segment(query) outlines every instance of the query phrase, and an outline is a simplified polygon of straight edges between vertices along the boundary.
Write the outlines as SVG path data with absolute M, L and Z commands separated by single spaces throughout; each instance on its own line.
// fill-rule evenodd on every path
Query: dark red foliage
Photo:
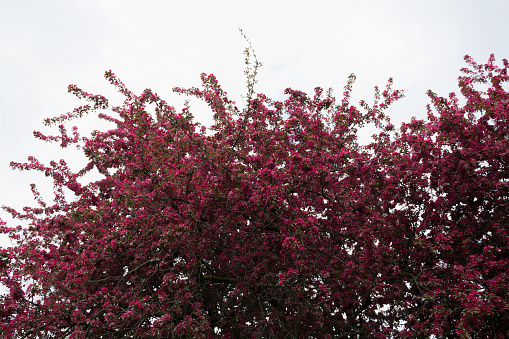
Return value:
M 403 94 L 389 85 L 380 93 L 377 88 L 373 107 L 362 103 L 362 111 L 348 103 L 355 76 L 350 78 L 340 103 L 317 87 L 313 96 L 287 88 L 287 101 L 277 102 L 262 95 L 250 99 L 247 108 L 240 111 L 221 88 L 213 75 L 202 75 L 203 89 L 174 89 L 180 93 L 203 98 L 214 112 L 215 124 L 208 133 L 195 122 L 188 108 L 178 112 L 149 90 L 137 96 L 127 90 L 111 71 L 105 77 L 127 97 L 123 105 L 111 108 L 107 100 L 70 86 L 68 90 L 92 103 L 66 115 L 45 121 L 49 125 L 93 111 L 111 109 L 111 115 L 100 113 L 100 117 L 114 123 L 116 128 L 81 138 L 74 128 L 72 138 L 61 124 L 59 137 L 34 133 L 38 139 L 60 142 L 62 147 L 79 144 L 90 163 L 78 173 L 72 172 L 63 160 L 44 165 L 31 156 L 27 163 L 12 163 L 12 168 L 42 171 L 55 182 L 55 201 L 51 206 L 43 202 L 32 185 L 39 208 L 25 208 L 22 214 L 8 208 L 15 217 L 29 222 L 29 228 L 0 226 L 17 244 L 0 250 L 1 281 L 11 292 L 0 297 L 0 330 L 3 338 L 129 338 L 211 338 L 323 338 L 384 337 L 504 338 L 509 336 L 509 137 L 509 95 L 503 87 L 508 81 L 506 60 L 497 68 L 493 56 L 482 66 L 469 59 L 458 84 L 467 103 L 461 106 L 453 93 L 446 99 L 429 92 L 434 109 L 429 108 L 427 120 L 413 120 L 396 130 L 383 111 Z M 375 123 L 381 131 L 369 146 L 359 146 L 356 131 L 366 123 Z M 95 167 L 103 176 L 101 180 L 81 185 L 80 178 Z M 77 198 L 67 202 L 64 190 L 73 191 Z M 155 114 L 147 113 L 147 105 L 155 105 Z

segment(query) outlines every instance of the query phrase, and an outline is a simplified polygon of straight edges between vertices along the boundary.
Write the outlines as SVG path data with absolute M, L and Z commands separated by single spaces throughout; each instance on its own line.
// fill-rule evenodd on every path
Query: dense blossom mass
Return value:
M 414 119 L 397 127 L 391 124 L 384 110 L 404 93 L 393 89 L 391 79 L 384 90 L 375 89 L 374 105 L 352 106 L 349 100 L 355 76 L 350 77 L 340 101 L 318 87 L 312 95 L 287 88 L 287 100 L 279 102 L 260 94 L 247 96 L 247 107 L 239 110 L 213 75 L 202 75 L 202 88 L 174 88 L 176 92 L 204 99 L 213 111 L 215 124 L 208 130 L 194 121 L 188 105 L 179 112 L 148 89 L 138 96 L 129 91 L 110 70 L 105 76 L 126 97 L 123 105 L 112 107 L 104 96 L 88 94 L 72 84 L 68 91 L 91 103 L 45 123 L 59 125 L 59 135 L 49 137 L 35 131 L 36 138 L 60 143 L 62 147 L 77 145 L 88 159 L 88 166 L 74 173 L 63 160 L 45 165 L 30 156 L 27 163 L 11 163 L 13 169 L 41 171 L 54 180 L 54 203 L 46 204 L 32 184 L 38 207 L 25 207 L 22 212 L 6 208 L 14 217 L 27 222 L 28 227 L 0 225 L 2 232 L 10 236 L 14 245 L 0 250 L 0 281 L 9 291 L 0 297 L 0 333 L 3 338 L 337 338 L 377 337 L 428 338 L 507 338 L 509 334 L 509 93 L 502 87 L 508 83 L 508 60 L 496 67 L 493 55 L 486 64 L 478 64 L 468 57 L 458 84 L 466 103 L 461 105 L 454 93 L 445 98 L 431 92 L 427 120 Z M 82 138 L 75 127 L 69 135 L 63 121 L 99 110 L 99 117 L 113 123 L 114 128 Z M 375 124 L 379 131 L 368 146 L 358 144 L 357 131 L 366 124 Z M 81 177 L 94 169 L 101 173 L 101 179 L 88 184 Z M 248 89 L 252 91 L 253 79 L 248 77 Z M 76 194 L 71 201 L 67 192 Z

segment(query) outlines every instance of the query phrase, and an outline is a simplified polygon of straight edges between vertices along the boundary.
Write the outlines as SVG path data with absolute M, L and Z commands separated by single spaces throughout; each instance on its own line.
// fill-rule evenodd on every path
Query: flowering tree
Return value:
M 248 70 L 248 106 L 242 110 L 223 92 L 214 75 L 202 75 L 202 88 L 174 88 L 176 92 L 204 99 L 213 110 L 215 122 L 209 133 L 193 119 L 189 106 L 178 112 L 149 89 L 136 96 L 109 70 L 105 76 L 126 98 L 122 106 L 111 107 L 107 99 L 69 85 L 69 91 L 91 103 L 62 116 L 44 121 L 47 125 L 59 124 L 59 136 L 47 136 L 35 131 L 37 139 L 81 147 L 89 164 L 75 174 L 63 160 L 45 165 L 30 156 L 27 163 L 11 163 L 13 169 L 41 171 L 54 180 L 54 204 L 43 202 L 34 184 L 32 190 L 39 206 L 25 208 L 22 213 L 6 207 L 14 217 L 30 222 L 27 228 L 0 225 L 16 244 L 0 251 L 0 282 L 9 289 L 0 302 L 0 330 L 4 338 L 97 338 L 122 337 L 173 338 L 186 337 L 274 338 L 427 337 L 501 338 L 509 336 L 509 138 L 509 95 L 502 86 L 507 80 L 508 61 L 497 67 L 492 56 L 486 64 L 478 64 L 469 58 L 458 83 L 467 104 L 461 106 L 453 93 L 447 99 L 428 92 L 435 110 L 428 109 L 428 120 L 413 120 L 396 129 L 383 111 L 404 93 L 392 89 L 391 79 L 381 93 L 376 87 L 374 105 L 351 106 L 349 100 L 355 76 L 350 77 L 340 102 L 318 87 L 312 95 L 287 88 L 288 99 L 282 103 L 252 92 L 258 63 Z M 110 114 L 99 113 L 99 117 L 115 124 L 113 129 L 82 138 L 75 127 L 70 137 L 62 122 L 92 112 L 112 110 Z M 362 146 L 357 142 L 357 129 L 372 122 L 381 130 L 370 145 Z M 80 184 L 80 178 L 95 168 L 102 174 L 100 181 Z M 68 190 L 77 196 L 71 201 L 65 198 Z M 155 106 L 155 115 L 147 111 L 149 105 Z M 488 90 L 475 89 L 478 83 Z

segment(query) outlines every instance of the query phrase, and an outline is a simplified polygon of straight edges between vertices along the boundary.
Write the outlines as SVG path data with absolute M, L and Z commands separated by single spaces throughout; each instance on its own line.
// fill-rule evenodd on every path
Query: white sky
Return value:
M 32 154 L 47 163 L 52 159 L 71 158 L 71 164 L 83 164 L 84 158 L 76 151 L 65 151 L 34 139 L 33 130 L 51 131 L 42 125 L 43 118 L 60 115 L 83 103 L 67 93 L 67 85 L 72 83 L 91 93 L 106 95 L 119 105 L 121 98 L 103 78 L 104 72 L 110 68 L 136 94 L 150 87 L 179 110 L 184 99 L 170 92 L 173 86 L 189 87 L 200 85 L 200 72 L 214 73 L 225 90 L 242 106 L 240 95 L 245 94 L 244 61 L 243 51 L 247 44 L 237 30 L 241 26 L 249 38 L 259 59 L 264 65 L 260 70 L 257 91 L 279 100 L 284 99 L 283 91 L 287 87 L 311 92 L 315 86 L 333 87 L 339 97 L 350 73 L 358 75 L 353 97 L 355 102 L 361 99 L 372 100 L 372 86 L 384 87 L 387 79 L 393 76 L 396 88 L 410 90 L 402 100 L 389 111 L 396 125 L 414 116 L 425 117 L 426 92 L 429 88 L 442 95 L 455 91 L 460 68 L 464 66 L 463 56 L 467 54 L 484 63 L 493 52 L 498 60 L 509 57 L 509 10 L 509 2 L 498 0 L 440 0 L 417 1 L 373 0 L 254 1 L 132 0 L 0 0 L 0 203 L 20 209 L 26 205 L 34 205 L 28 184 L 37 182 L 44 196 L 51 202 L 51 182 L 42 175 L 10 170 L 8 165 L 11 160 L 23 162 Z M 205 105 L 191 101 L 192 112 L 199 121 L 209 126 L 212 115 Z M 90 128 L 99 126 L 93 119 L 72 121 L 67 127 L 84 124 Z M 0 211 L 0 217 L 11 222 L 6 213 Z

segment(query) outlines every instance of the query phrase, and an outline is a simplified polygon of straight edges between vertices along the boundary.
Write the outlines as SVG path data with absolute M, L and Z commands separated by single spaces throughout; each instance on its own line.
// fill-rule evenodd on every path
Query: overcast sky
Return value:
M 244 62 L 243 51 L 247 44 L 237 29 L 243 28 L 263 66 L 259 73 L 259 82 L 255 90 L 278 100 L 284 99 L 283 91 L 287 87 L 311 92 L 315 86 L 332 87 L 340 94 L 350 72 L 358 75 L 352 98 L 372 100 L 373 86 L 384 86 L 389 76 L 394 78 L 396 88 L 407 90 L 406 97 L 389 111 L 396 125 L 413 117 L 425 117 L 426 91 L 432 89 L 442 96 L 457 90 L 457 79 L 465 53 L 484 63 L 493 52 L 498 60 L 509 57 L 509 2 L 498 0 L 441 0 L 413 1 L 371 0 L 256 1 L 130 0 L 0 0 L 0 203 L 20 209 L 26 205 L 34 205 L 29 186 L 33 182 L 38 183 L 46 198 L 51 203 L 51 181 L 41 175 L 13 171 L 9 167 L 10 160 L 24 162 L 30 154 L 45 162 L 65 158 L 78 167 L 85 159 L 76 151 L 64 151 L 33 138 L 33 130 L 52 131 L 42 125 L 43 119 L 66 113 L 82 103 L 67 93 L 67 85 L 74 84 L 93 94 L 104 94 L 119 105 L 121 99 L 103 77 L 105 71 L 111 69 L 133 92 L 140 93 L 150 87 L 180 111 L 184 99 L 170 92 L 173 86 L 190 87 L 200 85 L 200 72 L 214 73 L 225 90 L 242 105 L 241 95 L 245 93 Z M 198 121 L 210 126 L 212 114 L 205 105 L 191 101 L 192 112 Z M 76 125 L 91 128 L 102 126 L 90 119 L 72 121 L 69 127 Z M 12 224 L 6 213 L 0 212 L 0 217 Z

